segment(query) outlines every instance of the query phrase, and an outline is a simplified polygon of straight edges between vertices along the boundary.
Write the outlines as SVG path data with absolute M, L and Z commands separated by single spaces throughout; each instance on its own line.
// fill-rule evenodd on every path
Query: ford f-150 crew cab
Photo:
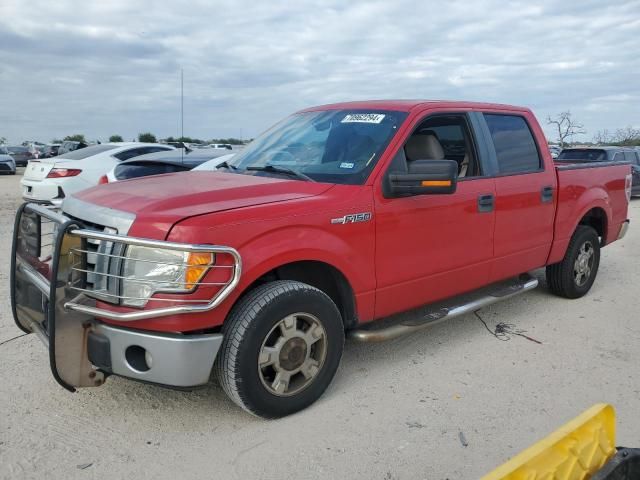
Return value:
M 231 399 L 247 411 L 265 417 L 280 417 L 307 407 L 323 393 L 338 368 L 346 334 L 359 341 L 376 341 L 392 338 L 531 289 L 539 282 L 527 273 L 545 266 L 550 291 L 570 299 L 586 295 L 596 278 L 601 248 L 625 235 L 631 182 L 630 165 L 603 163 L 554 165 L 541 128 L 529 109 L 502 105 L 435 101 L 368 101 L 321 106 L 300 111 L 268 130 L 214 172 L 184 172 L 98 186 L 65 199 L 61 212 L 36 204 L 24 204 L 17 213 L 12 256 L 12 309 L 19 328 L 37 334 L 48 347 L 53 377 L 67 389 L 102 385 L 110 374 L 181 388 L 206 384 L 214 370 Z

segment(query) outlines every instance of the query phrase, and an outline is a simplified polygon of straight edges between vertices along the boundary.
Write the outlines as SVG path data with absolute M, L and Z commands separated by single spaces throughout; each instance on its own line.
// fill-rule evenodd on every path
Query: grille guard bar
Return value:
M 19 207 L 15 219 L 10 271 L 11 307 L 16 325 L 26 333 L 35 333 L 48 346 L 51 370 L 55 379 L 65 388 L 74 392 L 76 387 L 100 386 L 105 382 L 105 373 L 97 369 L 90 363 L 87 353 L 87 337 L 96 325 L 95 317 L 124 321 L 130 321 L 178 314 L 207 311 L 216 308 L 232 291 L 239 283 L 242 265 L 239 253 L 231 247 L 187 244 L 152 240 L 98 232 L 82 228 L 81 222 L 40 205 L 25 203 Z M 219 267 L 233 269 L 226 284 L 201 304 L 189 304 L 127 312 L 115 312 L 95 306 L 98 295 L 94 297 L 74 292 L 75 285 L 82 285 L 87 279 L 74 280 L 72 275 L 74 267 L 74 250 L 82 249 L 86 239 L 191 252 L 206 252 L 229 255 L 233 261 Z M 50 256 L 44 255 L 42 239 L 45 235 L 52 237 Z M 52 232 L 42 233 L 42 227 L 52 227 Z M 31 240 L 38 238 L 34 248 Z
M 106 319 L 121 321 L 133 321 L 178 314 L 206 312 L 215 308 L 223 302 L 239 283 L 241 274 L 242 262 L 239 253 L 231 247 L 204 245 L 188 244 L 152 240 L 113 234 L 101 233 L 89 230 L 77 229 L 71 229 L 68 234 L 77 237 L 138 246 L 159 248 L 194 253 L 229 254 L 234 261 L 232 278 L 208 303 L 200 305 L 184 305 L 127 312 L 116 312 L 80 303 L 76 301 L 67 301 L 64 305 L 65 309 L 71 310 Z

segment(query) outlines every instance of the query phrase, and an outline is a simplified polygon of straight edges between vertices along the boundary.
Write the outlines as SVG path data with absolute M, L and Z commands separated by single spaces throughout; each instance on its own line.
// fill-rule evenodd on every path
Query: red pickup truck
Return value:
M 17 213 L 12 256 L 12 309 L 19 328 L 36 334 L 48 345 L 52 373 L 66 389 L 102 385 L 110 374 L 187 389 L 207 383 L 214 369 L 224 390 L 241 408 L 261 417 L 280 417 L 307 407 L 325 391 L 338 367 L 346 334 L 359 341 L 378 341 L 405 334 L 534 288 L 538 281 L 526 273 L 545 266 L 550 291 L 570 299 L 586 295 L 596 278 L 601 248 L 625 235 L 631 184 L 630 165 L 604 163 L 554 165 L 541 128 L 529 109 L 503 105 L 436 101 L 369 101 L 322 106 L 303 110 L 283 120 L 214 171 L 170 174 L 100 186 L 66 199 L 61 212 L 25 203 Z

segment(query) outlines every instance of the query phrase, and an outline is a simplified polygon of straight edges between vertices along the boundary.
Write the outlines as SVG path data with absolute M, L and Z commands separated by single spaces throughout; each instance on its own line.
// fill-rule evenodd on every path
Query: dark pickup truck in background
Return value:
M 232 401 L 257 416 L 280 417 L 304 408 L 320 397 L 334 376 L 342 355 L 345 333 L 358 341 L 378 341 L 406 334 L 534 288 L 539 281 L 527 273 L 545 266 L 549 290 L 568 299 L 586 295 L 596 278 L 601 248 L 623 237 L 628 226 L 627 211 L 631 188 L 631 166 L 612 162 L 553 162 L 541 127 L 528 108 L 465 102 L 403 101 L 372 101 L 327 105 L 297 112 L 263 134 L 214 172 L 182 172 L 102 185 L 66 198 L 60 213 L 32 204 L 24 204 L 17 214 L 12 260 L 12 304 L 16 323 L 26 332 L 34 332 L 48 345 L 53 376 L 66 389 L 102 385 L 110 374 L 182 388 L 206 384 L 213 370 Z
M 573 163 L 610 162 L 631 164 L 632 172 L 632 196 L 640 195 L 640 147 L 633 148 L 627 147 L 606 146 L 602 147 L 595 147 L 573 148 L 564 149 L 558 157 L 557 161 L 563 163 Z

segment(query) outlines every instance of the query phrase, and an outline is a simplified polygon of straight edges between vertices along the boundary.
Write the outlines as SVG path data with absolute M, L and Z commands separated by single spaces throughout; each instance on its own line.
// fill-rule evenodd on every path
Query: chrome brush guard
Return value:
M 104 383 L 104 375 L 90 363 L 87 354 L 87 335 L 94 329 L 97 319 L 132 321 L 186 313 L 205 312 L 215 308 L 232 292 L 239 282 L 241 273 L 241 257 L 232 247 L 186 244 L 137 238 L 84 228 L 82 221 L 71 218 L 40 205 L 24 203 L 17 212 L 14 231 L 11 272 L 11 304 L 16 324 L 27 333 L 35 332 L 49 348 L 51 369 L 55 378 L 66 388 L 73 391 L 75 387 L 96 386 Z M 144 309 L 130 307 L 122 308 L 121 302 L 127 299 L 120 291 L 119 283 L 124 279 L 120 267 L 126 258 L 126 248 L 131 245 L 192 253 L 211 253 L 214 260 L 205 266 L 208 272 L 199 279 L 190 293 L 166 294 L 159 290 L 163 298 L 150 297 Z M 195 298 L 183 298 L 199 287 L 204 290 Z M 127 277 L 127 281 L 146 282 L 150 280 Z M 203 281 L 208 277 L 214 276 L 215 281 Z

